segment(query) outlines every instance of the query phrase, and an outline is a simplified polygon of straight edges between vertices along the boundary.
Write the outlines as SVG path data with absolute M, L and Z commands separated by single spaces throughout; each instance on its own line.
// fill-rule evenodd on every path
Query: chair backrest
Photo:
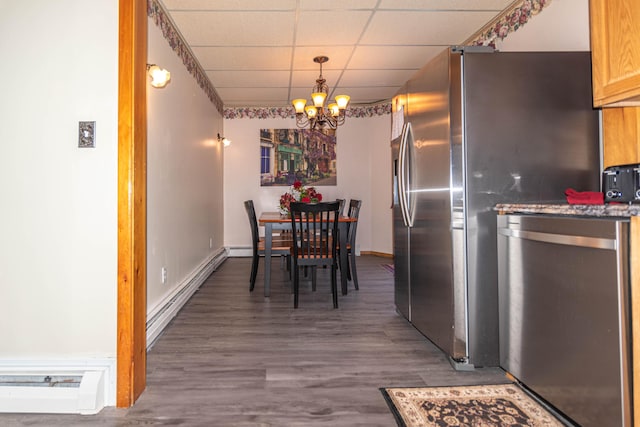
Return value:
M 299 261 L 307 262 L 315 264 L 329 264 L 336 260 L 339 207 L 339 201 L 314 204 L 300 203 L 291 203 L 290 207 L 293 236 L 293 256 Z
M 362 204 L 362 200 L 351 199 L 349 205 L 348 213 L 347 217 L 358 219 L 360 210 Z M 347 241 L 352 247 L 354 249 L 357 227 L 357 221 L 353 222 L 350 222 L 348 228 Z
M 339 215 L 343 215 L 345 203 L 347 201 L 344 199 L 336 199 L 337 202 L 339 202 Z
M 248 200 L 244 202 L 245 209 L 247 213 L 250 225 L 252 237 L 252 241 L 254 253 L 258 249 L 259 235 L 257 219 L 253 202 L 252 200 Z

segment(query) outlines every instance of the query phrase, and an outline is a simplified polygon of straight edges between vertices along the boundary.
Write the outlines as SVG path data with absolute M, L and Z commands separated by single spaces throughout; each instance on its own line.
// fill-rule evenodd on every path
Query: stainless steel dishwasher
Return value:
M 628 218 L 600 218 L 556 217 L 545 215 L 498 215 L 500 366 L 518 379 L 523 385 L 581 426 L 631 426 L 630 366 L 629 273 Z

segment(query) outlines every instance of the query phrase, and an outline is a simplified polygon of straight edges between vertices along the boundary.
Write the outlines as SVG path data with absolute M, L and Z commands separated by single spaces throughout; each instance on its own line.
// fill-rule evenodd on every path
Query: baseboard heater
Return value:
M 185 279 L 181 285 L 177 286 L 175 291 L 147 313 L 147 322 L 146 326 L 147 336 L 147 350 L 151 349 L 164 330 L 184 305 L 206 280 L 228 256 L 227 251 L 223 248 L 221 248 L 193 272 L 190 276 Z
M 0 374 L 0 412 L 11 413 L 60 413 L 89 415 L 98 413 L 104 408 L 106 399 L 104 371 L 70 371 L 63 374 L 58 373 L 49 375 L 38 372 Z

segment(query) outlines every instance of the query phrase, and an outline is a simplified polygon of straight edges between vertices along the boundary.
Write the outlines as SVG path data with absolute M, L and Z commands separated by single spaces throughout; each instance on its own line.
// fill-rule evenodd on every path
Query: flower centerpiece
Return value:
M 322 194 L 318 192 L 313 186 L 305 187 L 301 181 L 295 181 L 288 191 L 281 195 L 279 203 L 279 210 L 282 215 L 288 215 L 290 212 L 290 203 L 292 202 L 313 203 L 322 202 Z

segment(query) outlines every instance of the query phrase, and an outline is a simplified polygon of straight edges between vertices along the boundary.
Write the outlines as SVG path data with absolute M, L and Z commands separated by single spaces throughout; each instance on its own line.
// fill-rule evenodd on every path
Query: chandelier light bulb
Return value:
M 292 102 L 293 107 L 294 106 L 296 114 L 297 113 L 304 113 L 306 104 L 306 99 L 294 99 Z
M 322 92 L 315 92 L 317 93 L 312 93 L 311 98 L 312 96 L 313 103 L 316 108 L 320 108 L 324 106 L 324 102 L 326 98 L 327 94 Z
M 336 102 L 340 110 L 345 110 L 351 98 L 347 95 L 339 95 L 335 97 Z
M 316 107 L 312 106 L 307 106 L 306 108 L 305 106 L 305 111 L 309 119 L 312 119 L 316 117 L 318 111 Z

